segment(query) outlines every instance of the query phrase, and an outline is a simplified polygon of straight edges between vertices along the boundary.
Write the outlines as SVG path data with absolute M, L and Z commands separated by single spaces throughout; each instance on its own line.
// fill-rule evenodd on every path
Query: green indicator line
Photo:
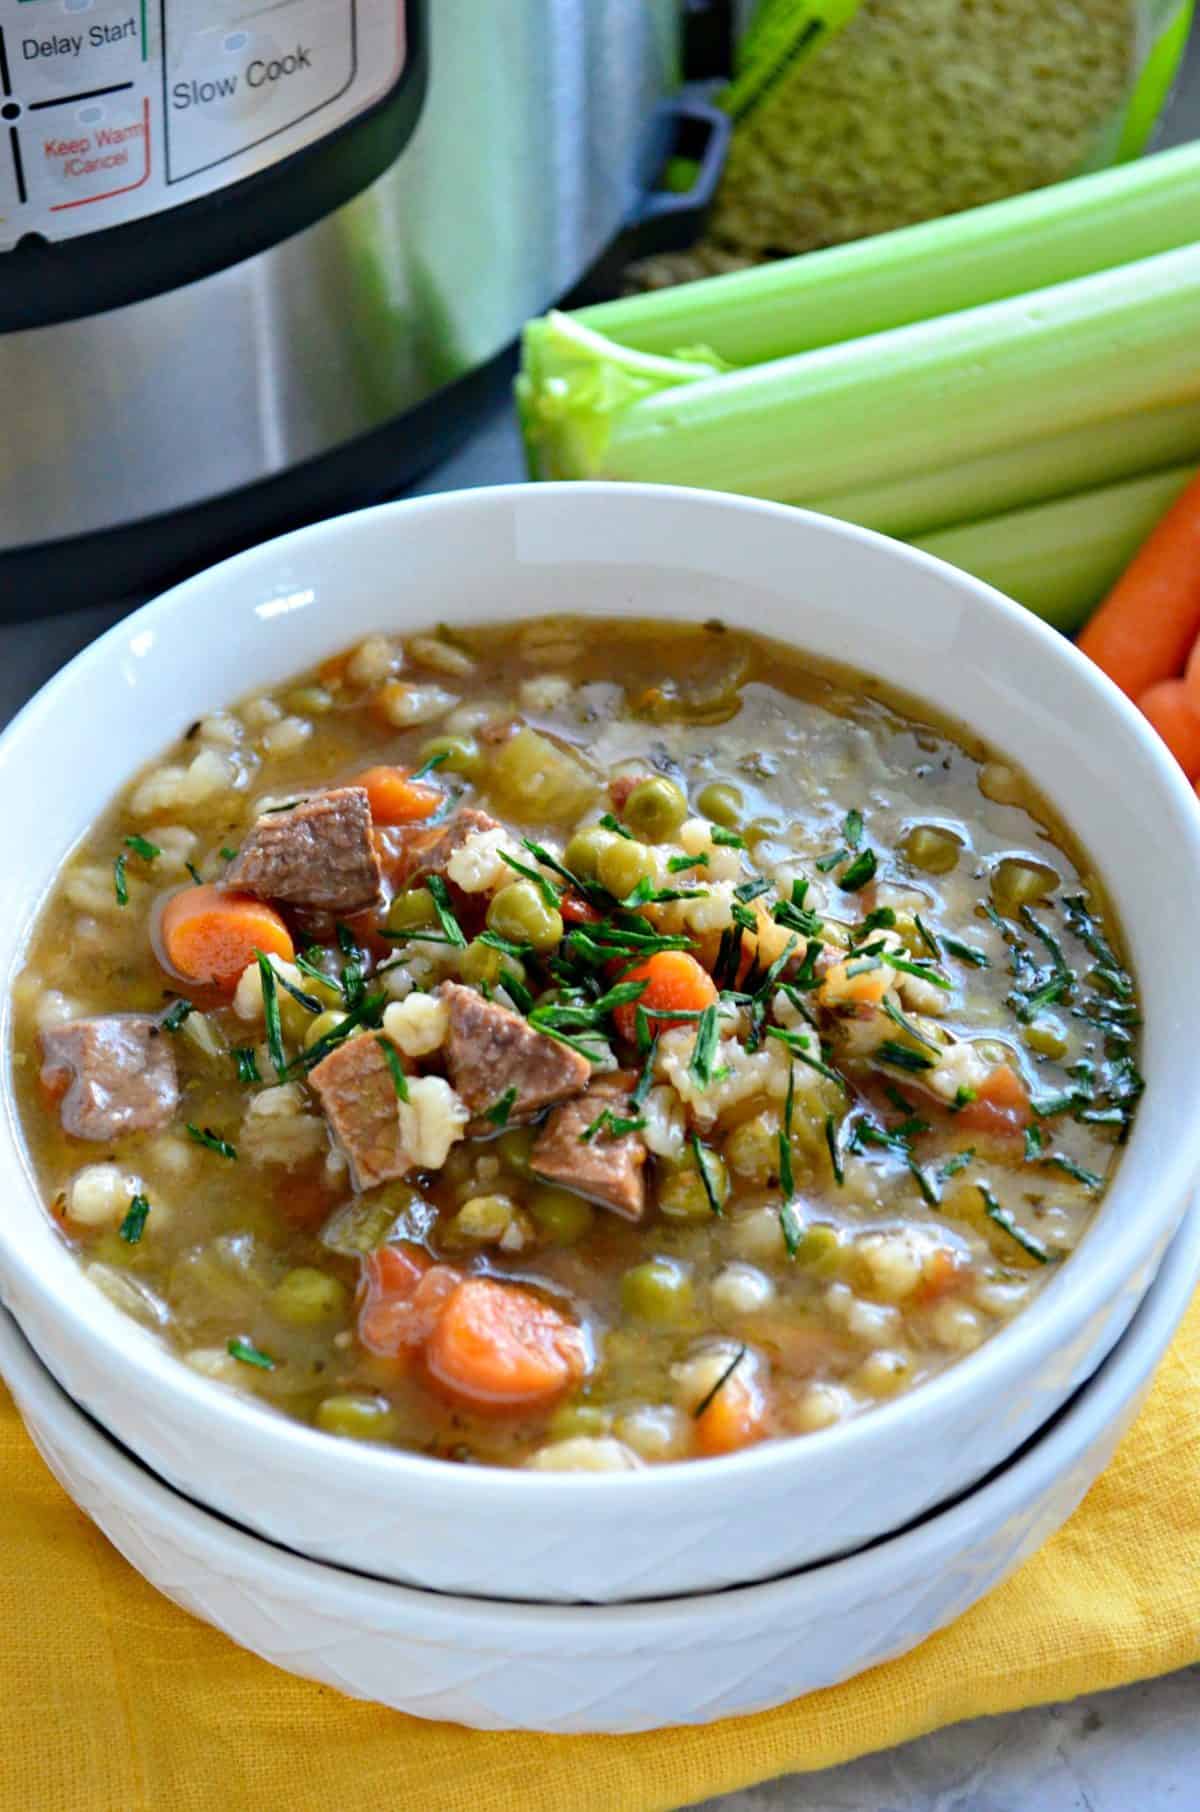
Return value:
M 147 0 L 140 0 L 141 55 L 141 59 L 144 63 L 148 57 L 147 40 Z

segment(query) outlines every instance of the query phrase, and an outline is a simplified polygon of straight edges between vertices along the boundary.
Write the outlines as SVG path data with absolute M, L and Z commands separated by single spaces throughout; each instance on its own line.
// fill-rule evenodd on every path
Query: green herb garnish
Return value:
M 126 873 L 127 857 L 125 853 L 121 853 L 116 856 L 113 865 L 114 889 L 117 906 L 124 907 L 128 904 L 129 896 Z
M 232 861 L 238 853 L 237 849 L 227 846 L 223 846 L 219 851 L 220 857 L 227 862 Z
M 408 1080 L 398 1052 L 387 1036 L 377 1035 L 375 1041 L 383 1055 L 391 1077 L 395 1094 L 400 1101 L 405 1102 L 409 1100 Z M 492 1118 L 491 1111 L 486 1117 Z M 515 1099 L 515 1089 L 512 1093 Z
M 445 880 L 439 875 L 429 875 L 424 883 L 433 901 L 435 913 L 443 933 L 453 947 L 465 949 L 468 941 L 463 933 L 451 908 L 448 890 Z
M 631 831 L 622 824 L 612 812 L 606 812 L 599 819 L 599 825 L 626 840 L 633 840 Z
M 275 971 L 267 955 L 257 949 L 255 953 L 260 975 L 268 1051 L 277 1075 L 281 1077 L 288 1066 L 284 1052 Z
M 795 1195 L 795 1188 L 791 1144 L 794 1107 L 795 1076 L 794 1063 L 789 1065 L 788 1082 L 782 1126 L 778 1136 L 780 1183 L 784 1195 L 789 1201 Z
M 487 928 L 479 934 L 478 941 L 516 960 L 522 960 L 532 955 L 532 946 L 526 942 L 518 942 L 507 938 Z
M 711 1404 L 732 1375 L 745 1356 L 747 1349 L 742 1346 L 711 1388 L 692 1412 L 695 1419 L 699 1419 Z
M 353 1007 L 361 1000 L 365 985 L 361 954 L 353 934 L 345 924 L 338 922 L 335 927 L 338 945 L 344 959 L 341 970 L 341 988 L 347 1006 Z
M 152 862 L 162 853 L 161 848 L 141 835 L 133 835 L 123 838 L 125 846 L 147 862 Z
M 126 1215 L 119 1229 L 119 1236 L 126 1244 L 135 1245 L 141 1241 L 151 1209 L 150 1202 L 144 1194 L 137 1193 L 132 1198 Z
M 650 1039 L 645 1054 L 645 1059 L 641 1073 L 630 1097 L 632 1105 L 638 1109 L 642 1106 L 653 1084 L 653 1072 L 658 1050 L 658 1035 Z
M 940 1048 L 923 1034 L 918 1029 L 904 1014 L 894 1002 L 885 996 L 881 1003 L 884 1013 L 892 1020 L 894 1024 L 920 1047 L 937 1055 Z
M 191 1123 L 186 1123 L 186 1130 L 189 1136 L 194 1142 L 215 1153 L 231 1160 L 236 1160 L 238 1155 L 236 1148 L 209 1128 L 201 1128 Z
M 986 953 L 975 947 L 962 942 L 949 934 L 943 933 L 941 941 L 945 951 L 962 961 L 978 968 L 990 968 L 990 960 Z
M 792 1202 L 785 1202 L 780 1209 L 779 1218 L 786 1249 L 789 1257 L 794 1259 L 799 1249 L 803 1231 L 802 1225 Z
M 257 1369 L 270 1372 L 275 1371 L 277 1362 L 248 1339 L 239 1337 L 229 1340 L 227 1348 L 229 1355 L 239 1362 Z
M 200 886 L 204 885 L 203 878 L 195 864 L 190 861 L 185 862 L 185 866 L 194 885 Z
M 163 1029 L 173 1033 L 179 1030 L 191 1013 L 195 1010 L 192 1002 L 180 996 L 172 1005 L 163 1016 L 160 1022 Z
M 723 1208 L 715 1187 L 709 1165 L 711 1154 L 708 1149 L 701 1141 L 694 1130 L 689 1136 L 689 1141 L 695 1160 L 698 1174 L 712 1213 L 719 1218 L 723 1213 Z
M 934 1060 L 923 1053 L 902 1045 L 893 1040 L 884 1040 L 878 1048 L 877 1055 L 880 1060 L 890 1064 L 894 1067 L 911 1072 L 925 1071 L 935 1067 Z
M 844 1165 L 841 1152 L 838 1133 L 838 1125 L 833 1114 L 826 1114 L 824 1132 L 835 1182 L 840 1186 L 844 1184 Z
M 507 967 L 501 969 L 499 978 L 518 1011 L 527 1017 L 534 1005 L 534 996 L 515 972 Z
M 499 851 L 501 860 L 517 873 L 534 884 L 545 904 L 556 911 L 560 906 L 560 893 L 543 874 L 504 851 Z
M 250 1047 L 234 1047 L 231 1053 L 235 1063 L 238 1081 L 244 1084 L 258 1084 L 261 1080 L 254 1049 Z
M 980 1192 L 987 1216 L 1013 1239 L 1021 1248 L 1039 1264 L 1047 1264 L 1051 1262 L 1052 1255 L 1048 1249 L 1037 1237 L 1026 1232 L 1016 1221 L 1011 1211 L 1003 1207 L 987 1185 L 981 1182 L 976 1185 Z
M 863 815 L 858 809 L 852 808 L 847 814 L 844 820 L 842 831 L 844 842 L 850 850 L 858 849 L 862 840 L 864 825 Z
M 709 831 L 710 840 L 716 846 L 746 849 L 745 841 L 740 835 L 717 824 L 709 824 Z
M 826 1063 L 812 1056 L 809 1052 L 810 1038 L 805 1034 L 800 1034 L 778 1026 L 767 1026 L 766 1034 L 784 1044 L 794 1057 L 835 1084 L 845 1093 L 849 1093 L 849 1086 L 841 1075 Z
M 442 750 L 431 756 L 424 762 L 410 775 L 410 779 L 418 781 L 437 770 L 449 760 L 451 750 Z
M 701 1012 L 694 1046 L 689 1065 L 689 1073 L 704 1089 L 711 1085 L 713 1061 L 716 1052 L 719 1034 L 717 1005 L 710 1005 Z
M 1068 1156 L 1060 1153 L 1050 1153 L 1039 1160 L 1044 1166 L 1056 1168 L 1093 1191 L 1099 1190 L 1103 1184 L 1103 1177 L 1087 1169 Z
M 676 873 L 699 867 L 707 867 L 709 863 L 709 856 L 705 853 L 695 856 L 682 855 L 670 857 L 667 864 L 669 872 Z

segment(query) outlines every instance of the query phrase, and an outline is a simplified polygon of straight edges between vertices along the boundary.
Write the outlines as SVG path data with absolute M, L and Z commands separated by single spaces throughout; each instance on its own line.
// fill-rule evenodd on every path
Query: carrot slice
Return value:
M 398 1359 L 425 1344 L 445 1303 L 462 1280 L 461 1274 L 449 1266 L 435 1265 L 419 1247 L 402 1243 L 383 1247 L 363 1258 L 362 1297 L 357 1330 L 361 1344 L 374 1354 Z
M 492 1414 L 547 1408 L 587 1371 L 587 1355 L 583 1332 L 559 1311 L 519 1286 L 474 1276 L 460 1283 L 446 1302 L 426 1347 L 426 1363 L 430 1379 L 451 1398 L 479 1412 Z
M 1200 477 L 1192 481 L 1150 535 L 1079 636 L 1077 645 L 1135 701 L 1151 685 L 1179 674 L 1200 631 Z
M 736 1451 L 760 1441 L 767 1434 L 768 1412 L 767 1396 L 757 1376 L 739 1367 L 729 1376 L 696 1419 L 694 1432 L 696 1452 L 706 1457 Z
M 1023 1132 L 1032 1117 L 1028 1093 L 1024 1081 L 1015 1068 L 1006 1063 L 999 1063 L 980 1084 L 975 1098 L 955 1114 L 955 1125 L 999 1136 L 1016 1136 Z
M 1152 686 L 1140 695 L 1137 701 L 1139 707 L 1190 779 L 1194 780 L 1200 772 L 1200 705 L 1196 701 L 1196 695 L 1185 679 L 1165 679 Z
M 631 1041 L 635 1038 L 637 1006 L 662 1012 L 674 1009 L 689 1015 L 702 1010 L 717 1000 L 717 990 L 711 978 L 696 959 L 685 951 L 660 951 L 630 970 L 624 979 L 628 982 L 645 981 L 647 985 L 637 1002 L 630 1002 L 617 1008 L 613 1017 L 621 1036 Z M 652 1021 L 652 1031 L 662 1031 L 673 1025 L 687 1024 L 688 1020 L 663 1017 Z
M 166 901 L 159 925 L 162 947 L 171 969 L 189 980 L 225 988 L 234 987 L 257 950 L 289 960 L 294 956 L 293 942 L 283 919 L 269 906 L 251 895 L 225 891 L 208 884 L 183 888 Z
M 433 815 L 443 802 L 444 796 L 437 787 L 411 777 L 410 771 L 402 767 L 382 765 L 371 767 L 353 778 L 348 784 L 364 788 L 368 795 L 373 822 L 379 825 L 400 825 L 422 821 Z

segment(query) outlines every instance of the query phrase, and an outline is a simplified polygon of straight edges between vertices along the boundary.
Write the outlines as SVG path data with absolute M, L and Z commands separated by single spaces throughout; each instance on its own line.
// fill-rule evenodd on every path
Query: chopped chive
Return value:
M 794 1206 L 791 1202 L 785 1202 L 781 1207 L 779 1214 L 780 1223 L 788 1256 L 794 1259 L 799 1249 L 803 1231 L 801 1223 Z
M 951 1110 L 957 1112 L 974 1102 L 978 1097 L 978 1091 L 974 1088 L 964 1084 L 957 1088 Z
M 745 906 L 739 902 L 733 901 L 730 905 L 730 911 L 732 922 L 742 930 L 753 934 L 757 933 L 757 921 L 755 915 Z
M 809 1054 L 808 1047 L 810 1041 L 806 1035 L 798 1034 L 777 1026 L 767 1026 L 767 1036 L 775 1038 L 784 1044 L 795 1058 L 833 1083 L 845 1094 L 850 1092 L 847 1082 L 836 1070 Z
M 789 1201 L 794 1196 L 795 1188 L 791 1144 L 794 1109 L 795 1085 L 794 1063 L 789 1063 L 788 1083 L 784 1111 L 783 1123 L 778 1136 L 780 1183 L 784 1195 Z
M 1043 1149 L 1043 1137 L 1040 1127 L 1032 1123 L 1026 1127 L 1024 1135 L 1024 1155 L 1027 1162 L 1035 1161 L 1041 1156 Z
M 914 914 L 914 921 L 919 937 L 934 960 L 940 960 L 941 952 L 937 938 L 927 927 L 919 914 Z
M 523 845 L 543 867 L 548 868 L 561 879 L 565 886 L 595 904 L 606 904 L 612 901 L 612 895 L 598 883 L 590 882 L 567 868 L 548 850 L 538 842 L 527 837 L 522 839 Z M 553 902 L 546 902 L 557 906 L 559 902 L 556 896 Z
M 119 1236 L 125 1244 L 136 1245 L 141 1241 L 151 1209 L 150 1201 L 143 1193 L 137 1193 L 132 1198 L 127 1212 L 119 1228 Z
M 309 954 L 297 951 L 292 959 L 299 970 L 311 979 L 327 987 L 338 985 L 331 976 L 314 962 Z M 320 947 L 313 945 L 309 948 L 319 954 Z
M 268 1372 L 275 1370 L 277 1362 L 248 1339 L 239 1337 L 229 1340 L 227 1348 L 228 1354 L 240 1363 Z
M 292 810 L 305 801 L 307 794 L 286 801 L 263 808 L 260 815 L 276 815 Z
M 222 846 L 219 852 L 220 857 L 227 862 L 232 861 L 238 853 L 237 849 L 226 846 Z
M 377 1024 L 387 997 L 381 993 L 366 996 L 356 1007 L 348 1011 L 342 1021 L 310 1046 L 301 1051 L 288 1068 L 308 1072 L 317 1066 L 331 1050 L 343 1042 L 361 1025 L 373 1022 Z
M 508 968 L 501 968 L 499 979 L 519 1012 L 527 1017 L 534 1004 L 534 996 L 515 972 Z
M 203 886 L 203 879 L 196 865 L 190 861 L 186 861 L 185 866 L 194 885 Z
M 844 1184 L 844 1166 L 838 1136 L 838 1126 L 834 1114 L 826 1114 L 824 1132 L 835 1182 L 840 1186 Z
M 683 872 L 689 869 L 709 866 L 709 859 L 706 853 L 695 856 L 682 855 L 670 857 L 667 864 L 669 872 L 676 873 Z
M 689 1136 L 689 1141 L 695 1160 L 698 1174 L 712 1213 L 720 1218 L 724 1212 L 715 1188 L 709 1166 L 711 1154 L 701 1141 L 697 1133 L 693 1130 Z
M 797 941 L 796 935 L 792 935 L 778 957 L 771 964 L 755 992 L 755 997 L 760 1000 L 765 1000 L 790 959 L 796 947 Z
M 160 847 L 140 835 L 133 835 L 123 838 L 125 846 L 147 862 L 153 862 L 162 852 Z
M 626 840 L 633 840 L 631 831 L 622 824 L 612 812 L 606 812 L 599 819 L 599 825 L 622 838 Z
M 941 1198 L 937 1183 L 917 1161 L 910 1151 L 906 1157 L 907 1167 L 914 1180 L 923 1199 L 928 1206 L 935 1207 L 940 1204 Z
M 341 971 L 341 987 L 347 1006 L 352 1007 L 358 1004 L 364 990 L 364 979 L 361 955 L 354 935 L 345 924 L 337 921 L 336 928 L 337 943 L 344 959 Z
M 748 904 L 765 893 L 771 891 L 772 883 L 761 876 L 755 876 L 741 883 L 734 888 L 734 897 L 743 903 Z
M 942 933 L 942 946 L 949 954 L 977 968 L 990 968 L 990 960 L 986 953 L 975 947 L 967 944 L 948 934 Z
M 485 1113 L 485 1118 L 500 1129 L 506 1126 L 518 1096 L 518 1089 L 511 1085 Z
M 543 874 L 502 850 L 498 853 L 505 864 L 526 879 L 530 880 L 538 890 L 543 902 L 556 911 L 560 904 L 560 893 Z
M 972 1147 L 950 1155 L 939 1168 L 938 1174 L 943 1181 L 949 1180 L 968 1166 L 974 1159 L 975 1153 Z
M 710 1005 L 701 1012 L 694 1046 L 689 1065 L 689 1074 L 705 1089 L 711 1084 L 713 1063 L 719 1036 L 717 1006 Z
M 1035 1236 L 1028 1233 L 1017 1223 L 1011 1211 L 1003 1207 L 987 1185 L 981 1182 L 976 1185 L 980 1192 L 987 1216 L 1013 1239 L 1027 1254 L 1043 1265 L 1051 1262 L 1051 1254 L 1047 1247 Z
M 743 927 L 735 922 L 722 931 L 717 954 L 712 973 L 714 982 L 720 990 L 731 986 L 736 982 L 741 960 Z
M 850 853 L 845 846 L 839 846 L 838 848 L 817 859 L 814 865 L 819 872 L 823 874 L 827 873 L 844 861 Z
M 276 972 L 267 955 L 257 949 L 255 953 L 260 975 L 268 1051 L 277 1075 L 282 1076 L 288 1066 L 284 1051 L 276 981 Z
M 479 934 L 478 941 L 516 960 L 521 960 L 531 955 L 532 947 L 529 943 L 513 941 L 489 929 Z
M 711 1388 L 692 1412 L 695 1419 L 699 1419 L 709 1407 L 745 1356 L 747 1349 L 742 1346 Z
M 276 983 L 310 1015 L 317 1016 L 324 1010 L 323 1003 L 316 997 L 301 989 L 278 971 L 273 971 Z
M 708 889 L 691 889 L 684 891 L 668 888 L 656 889 L 648 876 L 643 876 L 631 892 L 618 903 L 624 910 L 634 910 L 643 905 L 669 903 L 684 900 L 697 900 L 710 897 Z
M 630 1097 L 631 1104 L 638 1109 L 643 1105 L 653 1083 L 653 1074 L 658 1048 L 658 1035 L 651 1039 L 645 1054 L 645 1059 L 641 1073 Z
M 211 1151 L 228 1159 L 236 1160 L 238 1155 L 235 1147 L 208 1128 L 200 1128 L 192 1123 L 186 1123 L 186 1130 L 190 1138 L 196 1143 Z
M 740 835 L 717 824 L 709 824 L 709 836 L 712 843 L 717 846 L 741 849 L 746 849 L 745 841 Z
M 844 841 L 848 848 L 852 850 L 858 849 L 862 840 L 864 825 L 863 814 L 856 808 L 852 808 L 846 815 L 843 825 L 842 833 Z
M 413 781 L 419 781 L 437 770 L 450 759 L 451 750 L 443 750 L 432 755 L 413 772 L 410 777 Z
M 868 956 L 854 961 L 847 966 L 845 973 L 848 979 L 870 972 L 878 970 L 883 966 L 883 959 L 876 956 Z
M 1050 1153 L 1040 1160 L 1044 1166 L 1056 1168 L 1093 1191 L 1099 1190 L 1103 1184 L 1103 1178 L 1064 1154 Z
M 635 1006 L 635 1038 L 639 1054 L 645 1056 L 652 1052 L 657 1046 L 658 1034 L 651 1035 L 649 1016 L 645 1008 L 639 1004 Z
M 884 1040 L 878 1048 L 877 1055 L 880 1060 L 890 1064 L 894 1067 L 911 1072 L 925 1071 L 935 1067 L 934 1060 L 921 1052 L 915 1051 L 892 1040 Z
M 882 929 L 894 929 L 896 922 L 896 914 L 893 908 L 885 906 L 871 910 L 863 920 L 853 936 L 853 942 L 860 943 L 874 931 Z
M 120 853 L 115 859 L 113 865 L 114 889 L 116 901 L 119 907 L 124 907 L 128 904 L 129 896 L 126 874 L 127 857 L 125 853 Z
M 884 954 L 884 961 L 891 967 L 901 973 L 910 974 L 935 986 L 945 992 L 952 991 L 952 985 L 947 979 L 931 969 L 927 963 L 910 961 L 891 951 Z
M 435 913 L 443 933 L 452 946 L 465 949 L 467 945 L 467 940 L 453 913 L 445 880 L 439 875 L 429 875 L 424 883 L 433 901 Z
M 396 1096 L 401 1102 L 409 1101 L 409 1093 L 407 1077 L 402 1065 L 398 1051 L 389 1039 L 381 1035 L 377 1035 L 375 1041 L 382 1053 L 388 1067 Z
M 238 1081 L 244 1084 L 258 1084 L 261 1080 L 255 1052 L 252 1047 L 234 1047 L 231 1053 L 235 1063 Z
M 173 1033 L 179 1030 L 191 1013 L 195 1010 L 192 1002 L 180 996 L 172 1005 L 163 1016 L 160 1022 L 163 1029 Z
M 937 1055 L 940 1048 L 918 1030 L 918 1029 L 886 995 L 881 1003 L 883 1011 L 897 1027 L 924 1049 Z

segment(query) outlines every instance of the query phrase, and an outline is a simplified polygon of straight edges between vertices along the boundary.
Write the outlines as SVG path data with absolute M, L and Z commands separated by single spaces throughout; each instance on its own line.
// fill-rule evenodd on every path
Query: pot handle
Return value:
M 657 136 L 669 149 L 665 164 L 666 173 L 691 176 L 685 187 L 657 188 L 647 193 L 635 207 L 621 236 L 630 258 L 685 249 L 698 236 L 714 198 L 723 171 L 732 132 L 732 120 L 722 109 L 697 98 L 683 96 L 666 103 L 661 112 Z

